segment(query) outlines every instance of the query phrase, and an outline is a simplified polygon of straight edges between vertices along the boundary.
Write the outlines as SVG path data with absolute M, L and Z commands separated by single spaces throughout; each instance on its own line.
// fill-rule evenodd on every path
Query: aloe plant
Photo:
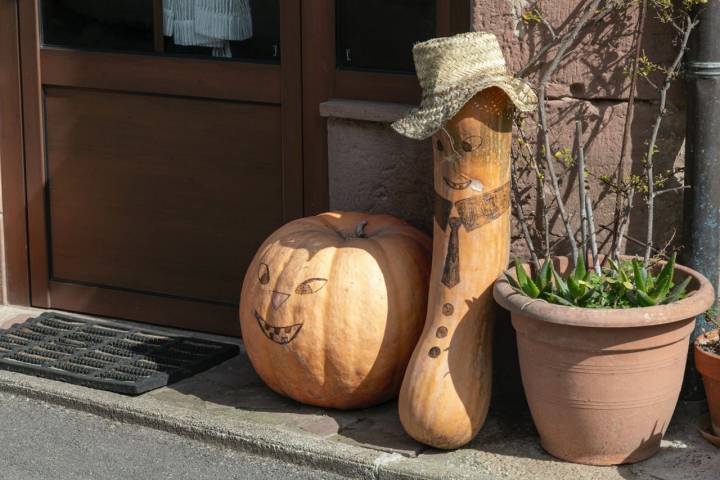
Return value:
M 608 259 L 608 266 L 598 273 L 588 268 L 582 254 L 580 254 L 574 268 L 563 278 L 556 270 L 550 258 L 545 260 L 534 276 L 529 275 L 519 260 L 515 259 L 515 277 L 506 274 L 507 280 L 515 290 L 531 298 L 544 300 L 554 304 L 587 308 L 622 308 L 645 307 L 672 303 L 684 298 L 691 276 L 676 285 L 673 281 L 676 261 L 675 253 L 663 266 L 657 274 L 645 267 L 644 263 L 641 259 L 635 258 L 618 262 Z

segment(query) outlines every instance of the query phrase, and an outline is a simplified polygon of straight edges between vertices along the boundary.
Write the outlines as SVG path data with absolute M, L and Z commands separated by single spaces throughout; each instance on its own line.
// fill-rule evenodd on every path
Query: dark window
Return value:
M 84 49 L 147 52 L 153 52 L 153 1 L 147 0 L 43 0 L 41 6 L 43 30 L 43 44 Z
M 213 49 L 207 47 L 176 45 L 173 36 L 163 37 L 162 27 L 163 23 L 162 1 L 152 0 L 42 0 L 41 8 L 43 31 L 43 44 L 76 49 L 144 53 L 162 53 L 170 55 L 213 57 Z M 279 63 L 280 57 L 279 0 L 251 0 L 253 36 L 246 40 L 228 42 L 231 59 Z
M 436 37 L 436 0 L 336 0 L 336 51 L 338 67 L 348 69 L 384 71 L 413 73 L 412 47 L 414 43 Z

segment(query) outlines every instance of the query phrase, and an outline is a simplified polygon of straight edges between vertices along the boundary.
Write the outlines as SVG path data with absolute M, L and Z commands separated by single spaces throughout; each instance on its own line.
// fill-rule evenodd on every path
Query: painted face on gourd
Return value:
M 432 137 L 435 162 L 435 190 L 440 193 L 445 192 L 447 197 L 460 198 L 486 192 L 490 187 L 485 179 L 496 177 L 496 169 L 507 167 L 507 159 L 499 158 L 497 145 L 499 133 L 507 129 L 512 117 L 512 109 L 501 95 L 484 96 L 482 104 L 475 98 L 466 104 L 456 116 L 445 124 L 442 129 Z
M 262 261 L 258 263 L 257 274 L 257 288 L 265 294 L 259 296 L 263 305 L 257 305 L 253 311 L 253 315 L 259 328 L 268 339 L 280 345 L 286 345 L 293 341 L 300 333 L 304 324 L 304 311 L 312 308 L 310 304 L 323 292 L 328 280 L 323 278 L 310 275 L 296 283 L 293 279 L 296 275 L 289 275 L 287 265 L 284 270 L 273 272 L 271 262 Z M 308 271 L 308 265 L 304 265 L 298 273 Z

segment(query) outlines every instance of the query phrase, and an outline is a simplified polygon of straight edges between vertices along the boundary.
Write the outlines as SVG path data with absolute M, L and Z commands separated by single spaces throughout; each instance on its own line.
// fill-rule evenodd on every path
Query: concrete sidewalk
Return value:
M 695 419 L 702 413 L 698 405 L 680 405 L 660 453 L 652 459 L 634 465 L 617 467 L 593 467 L 568 464 L 554 459 L 541 450 L 526 404 L 495 398 L 488 421 L 478 437 L 468 447 L 452 452 L 444 452 L 426 448 L 406 436 L 398 420 L 395 403 L 389 403 L 372 409 L 344 412 L 305 406 L 276 395 L 263 385 L 243 354 L 208 371 L 170 386 L 134 398 L 38 378 L 0 371 L 0 390 L 46 401 L 126 422 L 157 428 L 193 438 L 332 472 L 354 478 L 385 479 L 438 478 L 508 479 L 637 480 L 717 480 L 720 470 L 720 451 L 703 440 L 695 429 Z M 0 308 L 0 324 L 23 320 L 29 313 Z M 198 335 L 224 341 L 237 341 L 229 338 Z

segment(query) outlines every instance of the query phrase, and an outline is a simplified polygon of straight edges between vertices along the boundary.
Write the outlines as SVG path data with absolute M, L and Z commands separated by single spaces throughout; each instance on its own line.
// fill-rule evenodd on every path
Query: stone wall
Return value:
M 408 107 L 395 105 L 388 109 L 380 104 L 357 102 L 349 108 L 335 105 L 324 109 L 324 115 L 328 117 L 330 186 L 330 204 L 332 209 L 355 210 L 394 214 L 427 231 L 431 225 L 431 153 L 429 143 L 403 139 L 389 128 L 388 123 L 401 115 Z M 587 30 L 576 44 L 568 61 L 563 62 L 548 86 L 550 126 L 553 150 L 573 146 L 574 120 L 581 119 L 584 128 L 588 168 L 593 176 L 612 173 L 618 161 L 626 112 L 629 81 L 624 69 L 630 64 L 634 17 L 631 11 L 629 15 L 613 16 Z M 490 31 L 498 36 L 511 71 L 517 72 L 546 40 L 547 32 L 539 25 L 525 25 L 520 16 L 529 3 L 523 0 L 472 0 L 472 29 L 480 31 Z M 683 165 L 685 105 L 682 84 L 673 88 L 656 159 L 659 171 Z M 627 169 L 640 174 L 653 117 L 658 108 L 656 91 L 645 82 L 640 82 L 636 113 L 632 128 L 632 163 Z M 657 241 L 662 242 L 675 235 L 678 243 L 682 211 L 682 193 L 671 193 L 659 198 L 656 222 Z M 671 28 L 651 20 L 645 34 L 644 51 L 656 63 L 667 61 L 674 51 L 670 44 L 672 33 Z M 601 224 L 609 224 L 615 201 L 606 187 L 590 177 L 590 194 L 597 207 L 597 221 Z M 548 21 L 560 26 L 576 14 L 583 1 L 557 0 L 542 2 Z M 577 180 L 575 173 L 564 175 L 562 163 L 557 165 L 562 174 L 561 189 L 571 211 L 575 211 Z M 628 234 L 635 238 L 644 238 L 645 218 L 642 205 L 633 216 Z M 532 216 L 535 205 L 531 179 L 526 178 L 526 213 Z M 525 254 L 525 243 L 516 235 L 512 246 L 515 254 Z M 560 235 L 563 226 L 553 218 L 553 232 Z M 528 74 L 529 83 L 536 84 L 535 71 Z M 629 243 L 628 250 L 638 249 Z M 678 184 L 671 181 L 668 187 Z
M 584 130 L 590 193 L 596 208 L 596 220 L 599 225 L 610 225 L 616 199 L 596 176 L 614 173 L 619 160 L 629 92 L 629 77 L 626 72 L 632 61 L 637 8 L 627 12 L 615 14 L 585 30 L 571 49 L 571 53 L 550 80 L 547 91 L 550 101 L 548 106 L 551 149 L 572 148 L 576 120 L 581 120 Z M 522 68 L 540 46 L 548 42 L 549 33 L 542 25 L 522 22 L 521 15 L 531 3 L 524 0 L 475 0 L 472 18 L 473 30 L 492 32 L 498 36 L 510 69 L 515 72 Z M 680 81 L 670 91 L 668 109 L 659 138 L 658 149 L 655 159 L 656 172 L 682 167 L 684 159 L 685 115 L 684 92 Z M 641 174 L 653 122 L 658 110 L 658 92 L 648 81 L 639 80 L 635 116 L 632 124 L 630 149 L 632 161 L 627 165 L 626 174 Z M 676 244 L 681 243 L 682 192 L 668 194 L 657 199 L 655 233 L 656 243 L 663 244 L 673 238 Z M 674 36 L 672 27 L 658 22 L 651 12 L 644 34 L 643 51 L 654 63 L 669 64 L 676 52 L 671 42 Z M 556 0 L 551 2 L 539 2 L 546 19 L 553 25 L 561 26 L 575 18 L 587 1 Z M 561 175 L 561 189 L 571 212 L 577 211 L 577 177 L 575 173 L 565 174 L 562 163 L 556 162 Z M 638 195 L 627 236 L 641 240 L 645 238 L 646 216 L 642 197 Z M 532 189 L 528 187 L 527 211 L 532 214 L 535 198 Z M 564 230 L 558 218 L 553 218 L 552 232 L 561 236 Z M 526 248 L 517 236 L 514 243 L 514 250 L 522 254 Z M 527 77 L 531 84 L 537 85 L 537 73 L 531 70 Z M 638 246 L 629 240 L 626 246 L 627 251 L 638 251 Z M 662 80 L 658 73 L 650 78 L 657 84 Z M 671 180 L 665 188 L 679 185 L 678 180 Z M 563 253 L 567 250 L 562 243 L 556 248 Z M 550 61 L 553 57 L 544 57 L 542 61 Z

